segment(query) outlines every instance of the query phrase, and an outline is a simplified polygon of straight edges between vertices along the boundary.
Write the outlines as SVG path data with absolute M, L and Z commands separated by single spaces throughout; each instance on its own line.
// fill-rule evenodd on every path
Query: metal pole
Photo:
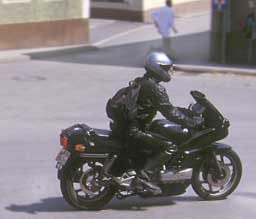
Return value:
M 226 63 L 226 50 L 225 52 L 226 48 L 225 50 L 226 44 L 226 25 L 225 12 L 223 11 L 219 13 L 221 13 L 221 25 L 222 23 L 221 27 L 222 25 L 221 36 L 221 63 L 224 64 Z
M 229 14 L 230 8 L 230 4 L 231 0 L 227 0 L 227 8 L 222 11 L 222 20 L 221 18 L 222 26 L 222 46 L 221 44 L 222 50 L 221 57 L 221 61 L 224 65 L 227 61 L 227 34 L 230 30 L 230 13 Z
M 256 29 L 255 24 L 255 19 L 254 22 L 253 28 L 252 32 L 252 35 L 250 39 L 248 39 L 248 56 L 247 58 L 248 64 L 252 64 L 253 62 L 253 49 L 255 37 L 255 31 L 256 33 L 255 27 Z M 254 8 L 254 14 L 255 12 L 255 4 L 256 4 L 255 0 L 253 1 L 248 1 L 249 7 L 252 11 Z

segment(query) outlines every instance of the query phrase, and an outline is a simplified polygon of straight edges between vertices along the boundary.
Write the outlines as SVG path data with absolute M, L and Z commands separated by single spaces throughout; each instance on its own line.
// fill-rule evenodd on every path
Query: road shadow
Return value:
M 190 202 L 199 201 L 201 200 L 197 197 L 191 196 L 183 196 L 179 197 L 168 197 L 150 198 L 144 199 L 136 197 L 134 197 L 120 201 L 115 199 L 108 205 L 103 209 L 106 209 L 120 211 L 124 210 L 125 211 L 146 211 L 148 208 L 162 206 L 172 206 L 177 204 L 177 202 Z
M 105 65 L 131 67 L 143 67 L 144 60 L 147 53 L 153 49 L 160 48 L 162 43 L 161 39 L 157 40 L 137 42 L 119 45 L 107 46 L 96 49 L 91 49 L 87 50 L 86 48 L 77 50 L 79 51 L 74 50 L 67 52 L 53 53 L 52 56 L 49 52 L 44 55 L 43 53 L 35 54 L 37 53 L 29 54 L 31 58 L 37 60 L 44 60 L 58 62 L 73 63 L 82 64 Z M 197 64 L 208 63 L 209 51 L 209 46 L 210 32 L 202 32 L 194 34 L 173 37 L 172 45 L 176 52 L 177 60 L 175 63 L 182 64 Z
M 68 205 L 62 197 L 55 197 L 51 198 L 41 199 L 39 202 L 25 205 L 10 204 L 9 206 L 5 207 L 6 210 L 14 212 L 19 212 L 31 214 L 35 214 L 45 212 L 66 212 L 74 210 L 71 206 Z
M 133 197 L 122 200 L 113 199 L 109 204 L 105 206 L 102 210 L 130 211 L 145 211 L 149 208 L 159 206 L 172 206 L 176 204 L 176 202 L 189 202 L 200 201 L 199 197 L 189 196 L 183 196 L 179 197 L 174 197 L 154 198 L 144 199 L 137 197 Z M 36 214 L 40 213 L 49 212 L 80 212 L 69 205 L 68 205 L 62 197 L 54 197 L 50 198 L 42 199 L 38 202 L 25 205 L 10 204 L 9 206 L 5 207 L 6 210 L 18 213 Z

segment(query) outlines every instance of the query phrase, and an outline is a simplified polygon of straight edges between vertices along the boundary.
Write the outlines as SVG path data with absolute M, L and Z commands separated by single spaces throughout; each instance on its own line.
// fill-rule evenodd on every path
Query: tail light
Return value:
M 81 144 L 77 144 L 75 147 L 75 151 L 80 152 L 81 152 L 81 153 L 85 151 L 86 147 L 85 146 Z
M 69 139 L 65 136 L 60 136 L 60 143 L 63 147 L 63 148 L 67 149 L 69 145 L 68 140 Z

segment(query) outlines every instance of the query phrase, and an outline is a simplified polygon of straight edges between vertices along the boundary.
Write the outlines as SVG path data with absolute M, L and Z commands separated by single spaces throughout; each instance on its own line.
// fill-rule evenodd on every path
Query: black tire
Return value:
M 99 195 L 99 197 L 96 197 L 92 199 L 81 197 L 79 196 L 75 190 L 74 185 L 74 173 L 78 170 L 79 166 L 78 164 L 77 167 L 72 167 L 72 171 L 68 171 L 68 173 L 65 173 L 60 180 L 60 186 L 62 194 L 65 200 L 72 206 L 77 209 L 82 210 L 99 210 L 103 208 L 107 203 L 111 201 L 115 194 L 115 188 L 111 185 L 104 189 L 103 194 Z
M 211 183 L 207 180 L 208 173 L 205 173 L 205 169 L 209 168 L 205 168 L 205 164 L 208 164 L 206 160 L 201 163 L 198 167 L 194 169 L 192 179 L 192 187 L 196 194 L 200 197 L 205 200 L 220 200 L 224 199 L 234 191 L 238 185 L 240 181 L 242 174 L 242 165 L 239 156 L 234 151 L 230 149 L 230 150 L 217 151 L 215 156 L 219 156 L 222 157 L 222 161 L 225 155 L 226 159 L 230 159 L 232 165 L 232 174 L 231 173 L 229 179 L 224 186 L 222 184 L 220 190 L 216 191 L 213 191 L 213 187 L 216 188 L 218 187 L 216 185 L 212 187 Z M 205 189 L 203 185 L 204 184 L 208 184 L 209 188 L 209 190 Z M 223 168 L 227 168 L 227 166 L 231 166 L 231 165 L 225 164 L 227 165 L 223 165 Z M 200 174 L 202 174 L 202 180 L 200 180 Z M 213 176 L 209 178 L 211 179 L 215 178 Z

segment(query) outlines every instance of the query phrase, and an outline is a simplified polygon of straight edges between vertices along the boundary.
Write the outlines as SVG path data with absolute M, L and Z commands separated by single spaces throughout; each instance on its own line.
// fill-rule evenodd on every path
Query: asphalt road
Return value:
M 84 53 L 64 54 L 57 57 L 48 57 L 38 60 L 1 64 L 0 69 L 0 113 L 0 174 L 0 219 L 49 219 L 90 218 L 94 219 L 103 218 L 161 218 L 192 219 L 204 218 L 213 219 L 230 219 L 255 218 L 256 191 L 255 184 L 256 179 L 255 168 L 256 161 L 255 157 L 256 151 L 255 143 L 256 117 L 255 113 L 256 103 L 256 77 L 213 74 L 185 74 L 181 72 L 176 72 L 172 82 L 165 85 L 174 105 L 187 106 L 193 101 L 188 91 L 197 89 L 207 94 L 209 98 L 231 122 L 230 136 L 222 141 L 231 144 L 241 157 L 244 171 L 241 183 L 236 191 L 226 200 L 213 202 L 201 201 L 190 188 L 185 195 L 175 197 L 151 199 L 146 200 L 136 197 L 131 198 L 121 201 L 113 200 L 104 210 L 97 212 L 76 211 L 63 200 L 56 175 L 55 162 L 55 157 L 60 149 L 59 142 L 60 130 L 79 122 L 83 122 L 93 127 L 102 128 L 108 128 L 108 120 L 105 113 L 105 105 L 109 97 L 113 95 L 120 87 L 127 85 L 128 81 L 143 74 L 142 61 L 145 53 L 155 42 L 159 42 L 159 38 L 152 25 L 147 25 L 131 31 L 102 41 L 100 32 L 94 34 L 100 42 L 101 49 Z M 188 48 L 188 53 L 183 52 L 183 57 L 188 57 L 187 61 L 194 61 L 193 53 L 197 55 L 197 63 L 201 62 L 207 52 L 204 48 L 207 43 L 207 36 L 208 25 L 207 16 L 193 17 L 188 20 L 182 19 L 178 21 L 181 35 L 175 45 L 182 50 Z M 95 23 L 95 29 L 103 24 Z M 197 29 L 197 33 L 193 33 L 193 29 Z M 106 23 L 112 26 L 112 22 Z M 202 43 L 202 47 L 196 46 Z
M 193 100 L 189 95 L 189 90 L 196 89 L 205 92 L 208 96 L 231 122 L 230 136 L 223 141 L 231 144 L 240 155 L 243 163 L 244 171 L 242 180 L 237 190 L 227 200 L 212 202 L 200 201 L 191 189 L 184 195 L 179 197 L 161 198 L 144 200 L 136 197 L 121 201 L 113 200 L 104 210 L 97 212 L 76 211 L 66 204 L 61 195 L 55 169 L 55 157 L 60 148 L 58 137 L 60 130 L 78 122 L 84 122 L 93 127 L 108 128 L 108 120 L 104 111 L 107 98 L 113 95 L 117 89 L 127 84 L 128 81 L 137 76 L 143 74 L 143 69 L 139 68 L 105 65 L 96 65 L 40 60 L 0 65 L 0 79 L 1 83 L 0 96 L 1 113 L 0 118 L 0 152 L 1 156 L 0 163 L 1 174 L 0 183 L 0 218 L 25 219 L 36 218 L 61 219 L 76 218 L 155 218 L 160 217 L 191 218 L 254 218 L 256 212 L 255 207 L 256 202 L 255 173 L 255 138 L 256 77 L 252 77 L 212 74 L 189 75 L 181 73 L 176 73 L 171 83 L 165 84 L 174 105 L 186 106 Z M 75 59 L 74 55 L 69 58 Z

